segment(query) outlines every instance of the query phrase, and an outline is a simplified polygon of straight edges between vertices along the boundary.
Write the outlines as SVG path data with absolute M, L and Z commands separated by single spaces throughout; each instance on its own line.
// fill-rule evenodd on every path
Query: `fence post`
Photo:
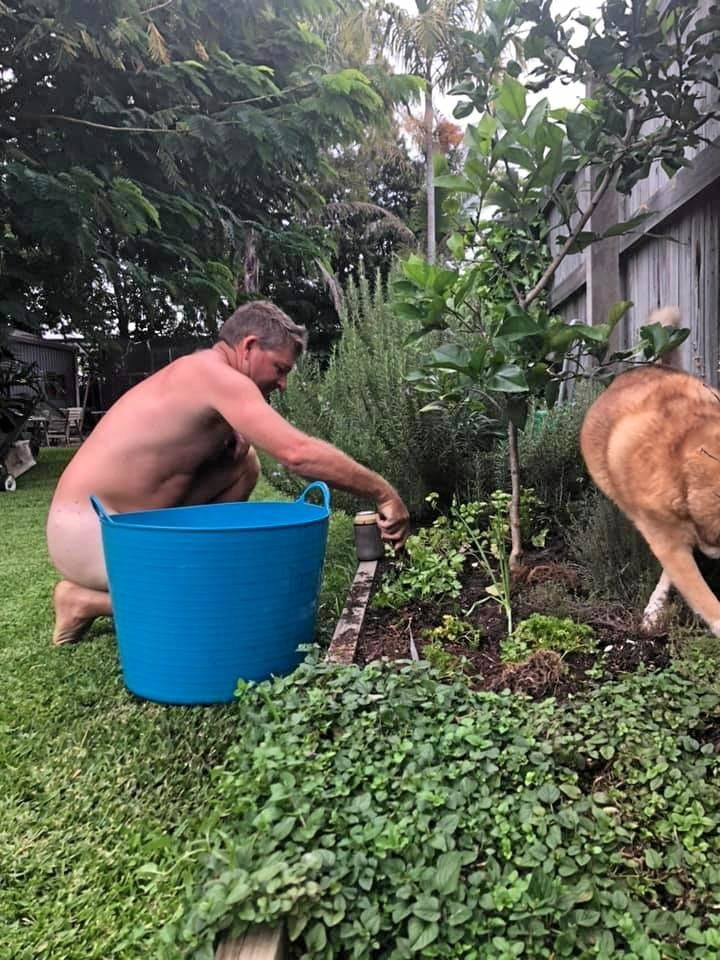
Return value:
M 586 289 L 588 322 L 592 325 L 607 322 L 610 309 L 614 304 L 623 299 L 620 269 L 620 237 L 612 237 L 592 244 L 586 251 Z M 620 197 L 612 185 L 607 190 L 592 215 L 589 226 L 593 233 L 601 234 L 620 221 Z M 612 335 L 610 345 L 612 350 L 620 347 L 620 331 L 616 328 Z M 594 176 L 591 168 L 589 175 Z

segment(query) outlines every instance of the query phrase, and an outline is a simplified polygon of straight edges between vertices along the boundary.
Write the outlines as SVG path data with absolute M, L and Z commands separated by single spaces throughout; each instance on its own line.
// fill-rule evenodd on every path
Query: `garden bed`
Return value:
M 463 573 L 460 598 L 413 603 L 403 609 L 377 608 L 372 603 L 392 561 L 380 560 L 354 654 L 354 661 L 361 666 L 384 657 L 398 662 L 427 657 L 446 676 L 464 674 L 473 689 L 493 691 L 507 690 L 537 698 L 553 696 L 561 700 L 644 665 L 651 669 L 665 667 L 671 660 L 665 635 L 642 636 L 639 629 L 640 598 L 635 611 L 618 604 L 589 597 L 583 588 L 578 567 L 560 559 L 556 549 L 529 552 L 520 570 L 512 578 L 511 600 L 516 625 L 533 614 L 567 617 L 592 629 L 591 649 L 572 652 L 537 650 L 519 662 L 508 662 L 502 658 L 501 644 L 508 629 L 501 607 L 487 598 L 488 579 L 476 568 Z M 444 616 L 472 610 L 464 619 L 478 631 L 470 637 L 434 639 L 430 632 L 442 625 Z

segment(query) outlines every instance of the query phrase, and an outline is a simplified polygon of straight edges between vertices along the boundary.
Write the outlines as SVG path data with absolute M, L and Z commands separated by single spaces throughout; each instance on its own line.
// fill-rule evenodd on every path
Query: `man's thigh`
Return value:
M 59 573 L 65 578 L 79 585 L 95 590 L 108 591 L 108 584 L 103 552 L 100 521 L 88 503 L 87 508 L 71 504 L 64 505 L 54 503 L 51 508 L 47 523 L 47 541 L 50 558 Z
M 241 458 L 228 453 L 203 465 L 191 483 L 182 505 L 195 505 L 246 500 L 256 485 L 260 470 L 259 460 L 254 449 L 250 446 Z

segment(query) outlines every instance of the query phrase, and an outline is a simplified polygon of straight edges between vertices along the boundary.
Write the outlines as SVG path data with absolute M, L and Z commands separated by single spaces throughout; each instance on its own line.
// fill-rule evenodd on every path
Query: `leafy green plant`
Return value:
M 467 530 L 474 549 L 474 555 L 491 582 L 485 587 L 486 597 L 476 602 L 476 605 L 491 600 L 497 603 L 501 608 L 505 617 L 508 632 L 512 631 L 513 617 L 511 598 L 510 566 L 507 545 L 509 531 L 508 506 L 511 497 L 502 491 L 495 491 L 487 504 L 477 504 L 480 509 L 489 509 L 488 524 L 484 531 L 473 530 L 460 510 L 459 515 Z
M 462 658 L 445 649 L 440 639 L 434 639 L 423 646 L 422 655 L 425 660 L 430 664 L 438 676 L 442 678 L 448 678 L 462 673 Z
M 592 627 L 584 624 L 579 624 L 570 619 L 535 613 L 518 624 L 514 631 L 501 641 L 501 659 L 510 662 L 519 662 L 525 660 L 531 654 L 538 650 L 553 650 L 562 654 L 580 651 L 588 651 L 594 648 Z
M 35 363 L 24 363 L 16 358 L 0 342 L 0 434 L 10 433 L 24 423 L 38 403 L 44 398 L 43 375 Z
M 460 575 L 465 563 L 465 552 L 451 543 L 439 545 L 434 534 L 437 528 L 429 528 L 412 535 L 406 541 L 404 554 L 397 562 L 394 572 L 384 579 L 373 599 L 373 604 L 378 607 L 402 608 L 413 601 L 421 601 L 445 597 L 459 597 L 461 589 Z
M 444 614 L 439 625 L 425 631 L 425 635 L 432 641 L 436 641 L 440 643 L 461 643 L 471 649 L 478 649 L 484 636 L 483 630 L 464 619 L 453 614 Z
M 467 612 L 469 616 L 477 604 L 492 601 L 501 607 L 506 619 L 508 632 L 512 632 L 511 584 L 508 551 L 510 525 L 508 513 L 510 495 L 497 489 L 488 500 L 461 503 L 454 499 L 447 514 L 439 514 L 431 525 L 408 538 L 405 555 L 395 559 L 394 569 L 383 581 L 373 600 L 375 606 L 399 609 L 412 601 L 443 597 L 459 597 L 461 590 L 460 575 L 468 559 L 481 566 L 489 581 L 486 587 L 486 597 L 478 601 Z M 529 530 L 540 502 L 529 488 L 523 494 L 523 520 Z M 438 495 L 434 491 L 426 498 L 433 508 L 438 508 Z M 542 542 L 547 531 L 543 529 L 536 534 L 537 543 Z
M 473 694 L 463 682 L 436 684 L 426 663 L 395 668 L 379 662 L 363 669 L 308 664 L 290 678 L 240 689 L 236 717 L 243 735 L 215 772 L 216 800 L 213 809 L 186 828 L 193 841 L 177 851 L 193 869 L 195 881 L 179 888 L 182 901 L 152 954 L 160 960 L 210 960 L 218 931 L 240 934 L 252 924 L 286 922 L 296 960 L 374 957 L 403 960 L 419 955 L 446 960 L 547 960 L 552 957 L 574 960 L 707 960 L 720 950 L 720 757 L 712 746 L 720 715 L 717 674 L 698 662 L 689 676 L 678 670 L 637 674 L 598 689 L 586 702 L 536 703 L 508 695 Z

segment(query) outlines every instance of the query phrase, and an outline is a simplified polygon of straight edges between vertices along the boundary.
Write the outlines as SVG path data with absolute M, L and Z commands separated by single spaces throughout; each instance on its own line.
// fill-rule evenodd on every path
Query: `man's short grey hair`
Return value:
M 224 322 L 219 331 L 219 339 L 233 348 L 247 335 L 256 335 L 262 349 L 281 349 L 290 345 L 294 347 L 296 358 L 304 352 L 307 346 L 308 332 L 306 328 L 294 322 L 285 312 L 269 301 L 252 301 L 242 305 Z

